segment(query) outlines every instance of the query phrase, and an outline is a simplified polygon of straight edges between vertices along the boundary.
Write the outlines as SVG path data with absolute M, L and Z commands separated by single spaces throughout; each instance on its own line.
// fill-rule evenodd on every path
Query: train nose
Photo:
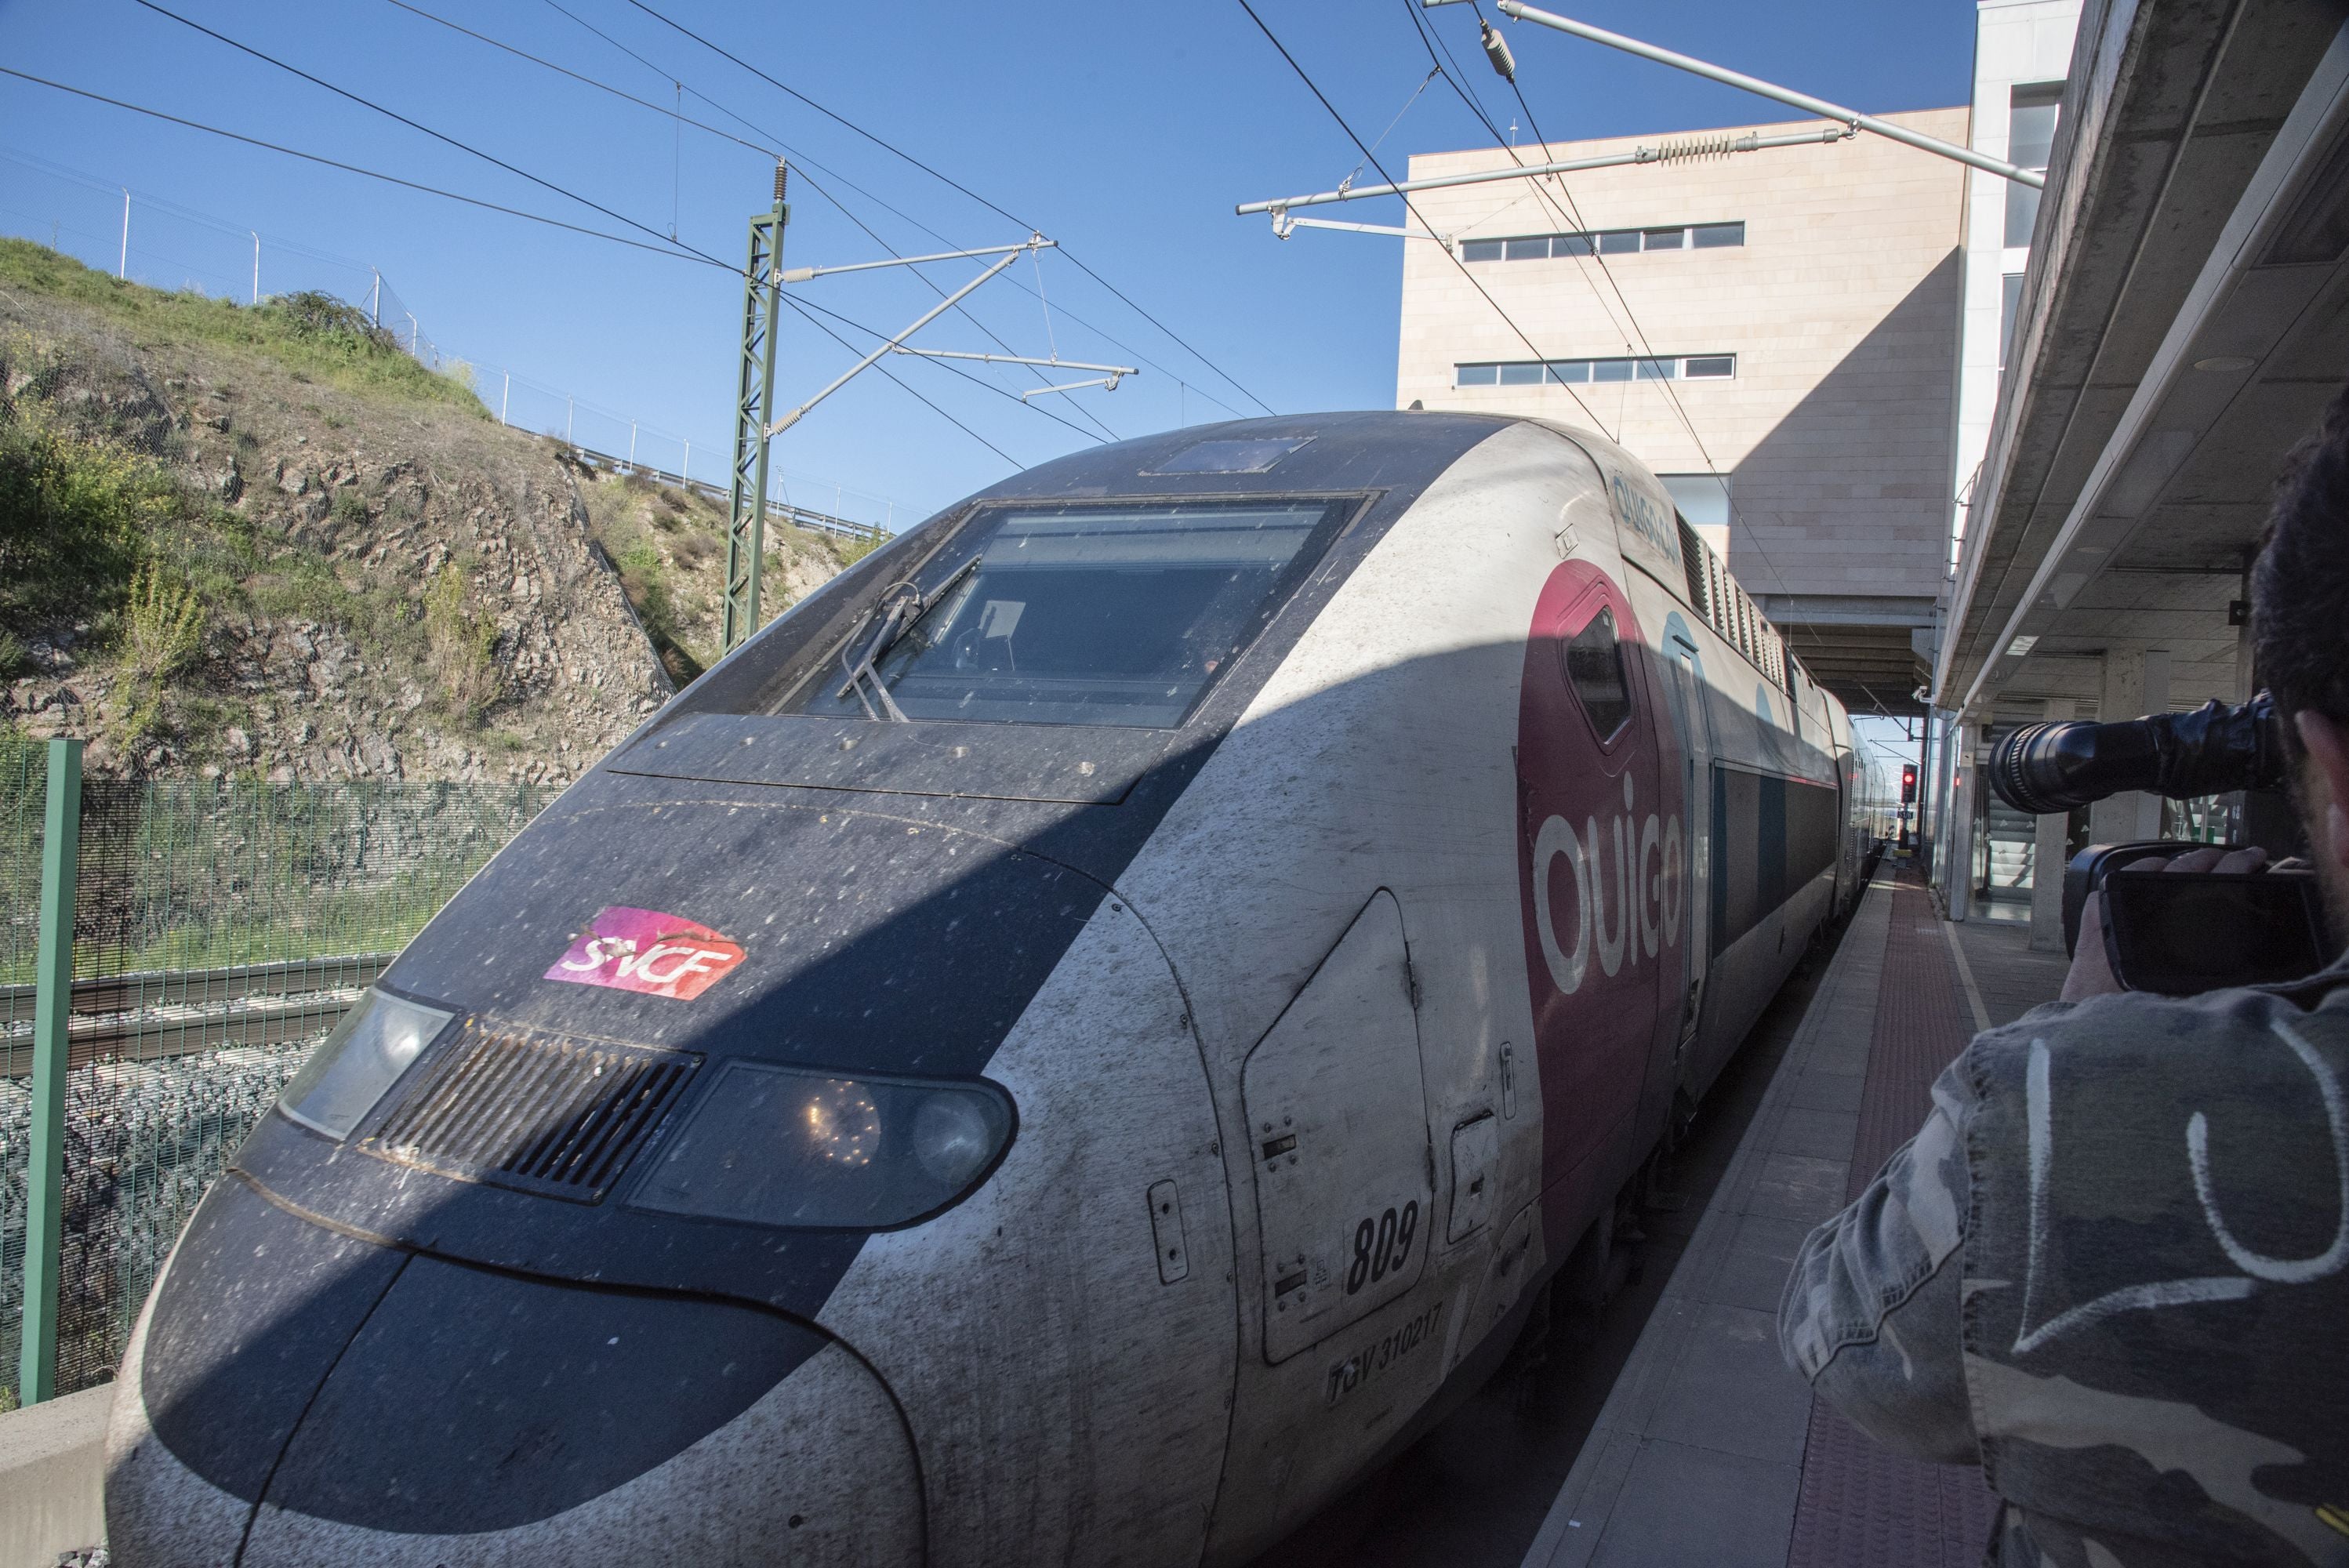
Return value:
M 232 1180 L 208 1196 L 178 1250 L 125 1358 L 109 1446 L 108 1520 L 115 1558 L 128 1564 L 555 1563 L 691 1560 L 722 1563 L 771 1563 L 781 1554 L 846 1563 L 911 1561 L 921 1553 L 920 1493 L 912 1449 L 889 1393 L 862 1362 L 832 1341 L 773 1315 L 731 1304 L 598 1290 L 528 1279 L 385 1248 L 308 1224 Z

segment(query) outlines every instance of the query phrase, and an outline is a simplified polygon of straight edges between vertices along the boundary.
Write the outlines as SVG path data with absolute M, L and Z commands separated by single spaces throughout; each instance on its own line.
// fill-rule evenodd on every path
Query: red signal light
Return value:
M 1901 771 L 1901 803 L 1905 805 L 1914 804 L 1917 799 L 1918 773 L 1917 764 L 1903 764 Z

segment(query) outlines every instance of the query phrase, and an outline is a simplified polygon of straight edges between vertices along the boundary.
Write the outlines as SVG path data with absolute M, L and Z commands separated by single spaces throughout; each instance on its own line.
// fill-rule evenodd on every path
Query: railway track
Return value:
M 115 1059 L 150 1060 L 240 1046 L 264 1046 L 306 1038 L 334 1025 L 389 963 L 393 954 L 383 952 L 284 963 L 132 973 L 77 980 L 71 991 L 68 1061 L 71 1068 Z M 21 1077 L 32 1071 L 34 986 L 0 986 L 0 1016 L 11 1020 L 0 1033 L 0 1076 Z

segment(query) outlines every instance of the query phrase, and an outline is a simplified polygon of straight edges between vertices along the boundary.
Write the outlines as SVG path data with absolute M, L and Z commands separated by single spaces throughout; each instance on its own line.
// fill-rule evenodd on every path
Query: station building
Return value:
M 1598 428 L 1646 459 L 1816 678 L 1855 712 L 1918 715 L 1947 560 L 1958 408 L 1965 169 L 1908 147 L 1868 135 L 1733 152 L 1740 139 L 1821 132 L 1818 120 L 1424 155 L 1411 160 L 1411 181 L 1649 150 L 1654 160 L 1548 178 L 1451 186 L 1415 192 L 1413 205 L 1443 242 L 1405 244 L 1397 405 L 1538 416 Z M 1948 141 L 1966 140 L 1969 110 L 1957 107 L 1889 117 Z
M 2349 376 L 2349 38 L 2339 6 L 2322 0 L 2229 0 L 2197 5 L 2087 0 L 2069 32 L 2044 192 L 2000 263 L 2004 367 L 1961 431 L 1981 452 L 1965 480 L 1933 676 L 1935 872 L 1952 917 L 2000 913 L 1997 895 L 2025 892 L 2033 945 L 2061 948 L 2059 878 L 2013 879 L 2019 833 L 2032 835 L 2029 861 L 2051 870 L 2081 843 L 2170 836 L 2238 836 L 2256 802 L 2116 797 L 2075 816 L 2008 820 L 1980 774 L 1997 736 L 2019 722 L 2079 717 L 2109 720 L 2245 698 L 2260 685 L 2248 641 L 2248 576 L 2278 472 Z M 2011 54 L 2048 51 L 2039 63 L 1992 62 L 2042 74 L 2061 39 L 2015 34 Z M 2030 7 L 1984 5 L 1982 59 L 1992 60 L 1992 18 L 2023 20 Z M 1969 332 L 1988 301 L 1969 288 Z
M 2125 5 L 2111 0 L 1979 0 L 1971 103 L 1886 118 L 2048 175 L 2044 192 L 1870 135 L 1742 151 L 1737 143 L 1822 130 L 1820 120 L 1416 156 L 1412 181 L 1642 150 L 1640 163 L 1416 191 L 1413 204 L 1433 234 L 1405 244 L 1397 404 L 1535 415 L 1598 428 L 1648 459 L 1811 672 L 1857 715 L 1933 715 L 1921 826 L 1951 915 L 2029 920 L 2039 944 L 2057 943 L 2058 866 L 2084 842 L 2240 831 L 2240 803 L 2116 799 L 2068 821 L 2009 813 L 1979 781 L 1980 764 L 2005 729 L 2039 719 L 2127 717 L 2251 695 L 2246 574 L 2275 473 L 2349 368 L 2343 294 L 2349 155 L 2336 137 L 2337 7 L 2321 0 Z

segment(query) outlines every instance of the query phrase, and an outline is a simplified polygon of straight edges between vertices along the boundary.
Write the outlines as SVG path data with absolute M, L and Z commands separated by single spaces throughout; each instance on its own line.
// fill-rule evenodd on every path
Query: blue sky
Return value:
M 647 0 L 663 12 L 1053 236 L 1199 352 L 1187 350 L 1058 255 L 1041 263 L 1053 342 L 1062 356 L 1147 366 L 1117 390 L 1020 403 L 928 365 L 893 359 L 896 373 L 1015 461 L 1036 463 L 1112 430 L 1121 437 L 1246 412 L 1392 405 L 1400 242 L 1324 232 L 1276 242 L 1263 219 L 1234 217 L 1235 201 L 1332 186 L 1359 156 L 1233 0 L 1164 5 L 729 5 L 711 0 Z M 263 291 L 313 284 L 363 297 L 375 267 L 388 285 L 387 320 L 477 366 L 493 406 L 512 374 L 515 419 L 558 424 L 574 397 L 581 440 L 617 446 L 636 419 L 645 456 L 673 467 L 689 437 L 696 474 L 721 471 L 740 291 L 727 273 L 455 205 L 0 77 L 0 226 L 113 266 L 124 185 L 130 186 L 133 276 L 243 291 L 260 231 Z M 171 9 L 287 61 L 735 265 L 772 175 L 767 157 L 540 69 L 380 0 L 159 0 Z M 570 11 L 653 63 L 636 61 L 542 0 L 414 0 L 426 9 L 809 162 L 794 193 L 788 263 L 871 260 L 881 249 L 815 188 L 829 191 L 900 253 L 998 243 L 1025 237 L 1016 225 L 695 43 L 626 0 L 562 0 Z M 126 100 L 595 228 L 642 233 L 124 0 L 0 3 L 0 62 Z M 1583 0 L 1570 14 L 1878 112 L 1961 103 L 1970 77 L 1973 8 L 1961 0 L 1655 5 Z M 905 521 L 1001 476 L 1007 459 L 871 373 L 782 438 L 775 458 L 803 503 Z M 1552 139 L 1686 129 L 1782 117 L 1771 104 L 1557 35 L 1507 24 L 1526 98 Z M 1366 139 L 1386 128 L 1429 68 L 1404 1 L 1259 0 L 1258 10 Z M 937 297 L 901 271 L 804 284 L 805 300 L 893 332 Z M 1380 159 L 1483 143 L 1484 129 L 1439 80 L 1387 136 Z M 795 404 L 848 365 L 849 351 L 794 318 L 782 337 L 779 401 Z M 1043 353 L 1048 329 L 1037 297 L 999 278 L 973 298 L 973 313 L 1021 354 Z M 1469 7 L 1427 12 L 1499 123 L 1523 117 L 1480 57 Z M 976 326 L 949 317 L 921 340 L 939 348 L 992 349 Z M 959 262 L 929 270 L 948 289 L 976 269 Z M 1361 203 L 1351 217 L 1399 222 L 1391 203 Z M 974 372 L 1003 387 L 1038 384 L 1002 369 Z

